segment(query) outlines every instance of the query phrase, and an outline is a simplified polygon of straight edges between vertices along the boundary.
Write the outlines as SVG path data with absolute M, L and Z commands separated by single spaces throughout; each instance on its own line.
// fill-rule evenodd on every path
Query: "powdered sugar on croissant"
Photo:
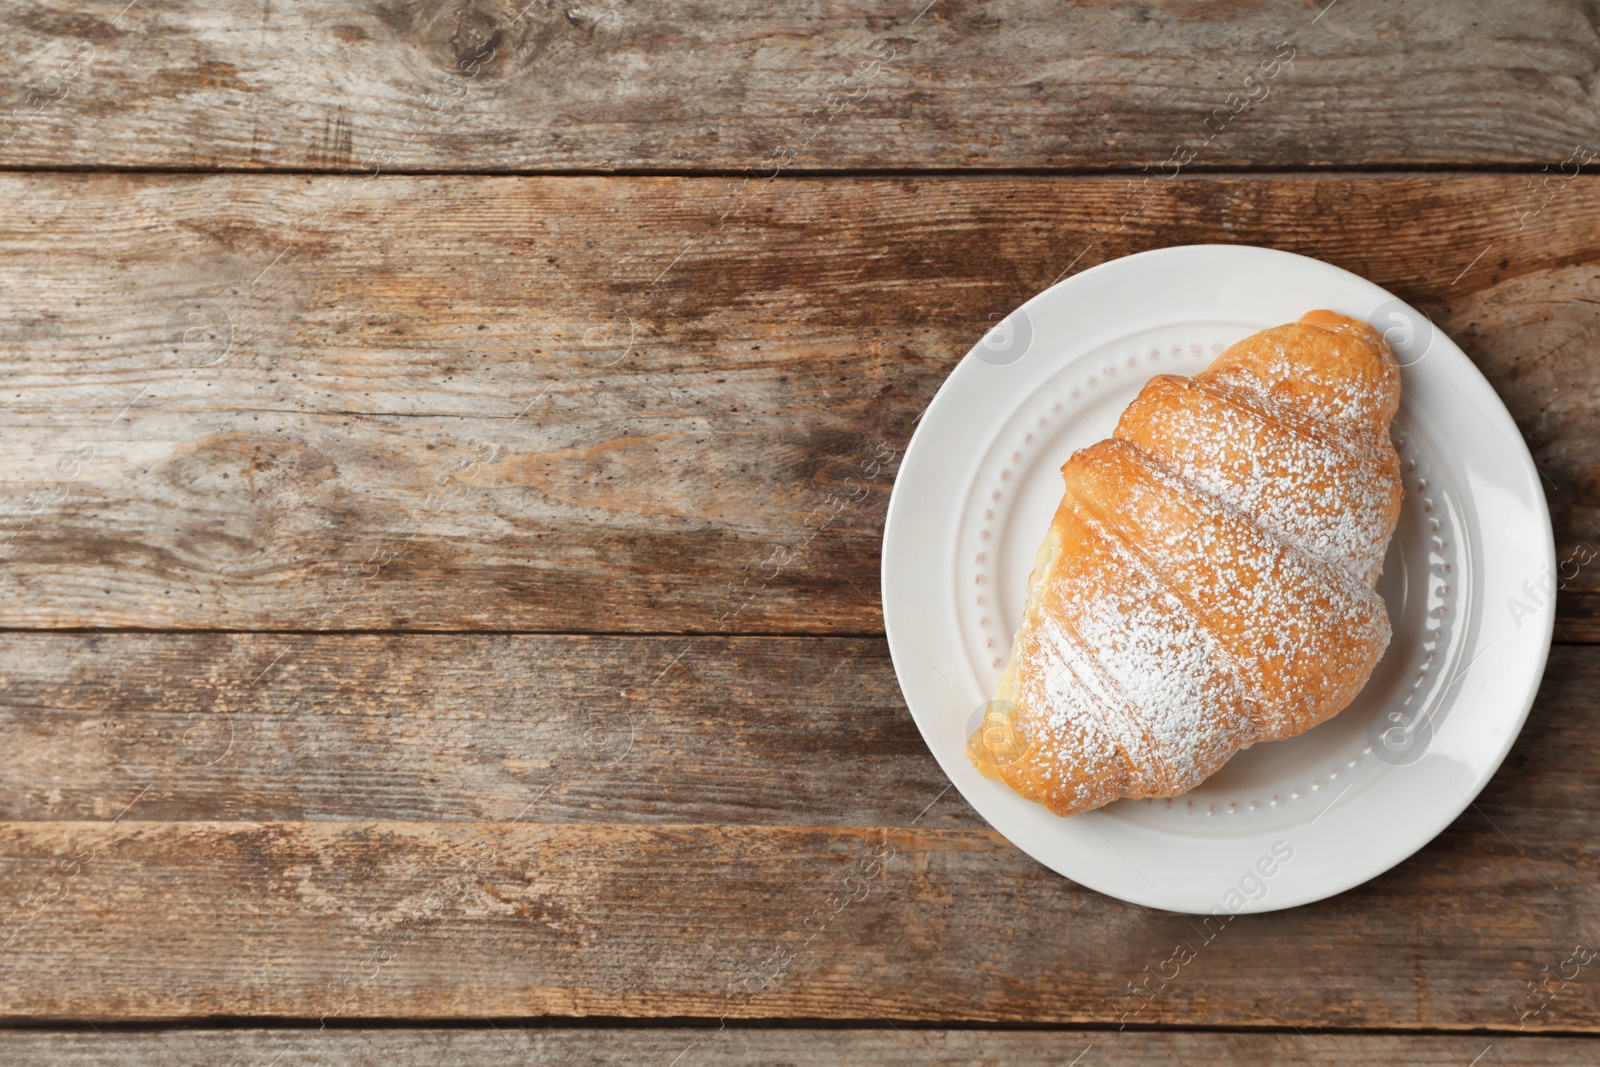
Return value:
M 1400 375 L 1383 337 L 1365 323 L 1320 311 L 1240 341 L 1194 378 L 1165 375 L 1153 379 L 1124 413 L 1112 438 L 1075 453 L 1062 468 L 1066 490 L 1030 577 L 1030 593 L 1009 661 L 984 724 L 967 743 L 978 768 L 1061 815 L 1086 811 L 1118 799 L 1175 796 L 1195 787 L 1246 744 L 1298 735 L 1345 708 L 1365 684 L 1391 638 L 1384 604 L 1373 590 L 1400 507 L 1399 462 L 1387 431 L 1399 401 Z

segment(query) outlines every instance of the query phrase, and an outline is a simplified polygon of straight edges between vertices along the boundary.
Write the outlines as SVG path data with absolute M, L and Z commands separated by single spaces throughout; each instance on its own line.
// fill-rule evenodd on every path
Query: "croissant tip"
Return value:
M 1360 320 L 1325 309 L 1317 309 L 1306 312 L 1298 321 L 1302 324 L 1323 325 L 1352 325 L 1361 324 Z

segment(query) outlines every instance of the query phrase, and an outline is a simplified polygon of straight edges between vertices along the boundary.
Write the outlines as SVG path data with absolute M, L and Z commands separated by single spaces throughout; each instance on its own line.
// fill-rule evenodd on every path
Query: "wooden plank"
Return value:
M 319 823 L 144 823 L 128 817 L 119 822 L 0 825 L 0 882 L 15 905 L 0 996 L 6 1019 L 168 1019 L 255 1015 L 308 1019 L 537 1017 L 874 1018 L 1114 1025 L 1137 1010 L 1141 1025 L 1349 1027 L 1596 1030 L 1600 1006 L 1579 975 L 1534 1018 L 1530 988 L 1595 938 L 1582 922 L 1600 903 L 1588 874 L 1598 858 L 1588 843 L 1548 843 L 1500 823 L 1561 887 L 1552 891 L 1490 827 L 1453 829 L 1427 852 L 1365 889 L 1287 914 L 1234 920 L 1207 944 L 1189 919 L 1112 903 L 1039 868 L 988 832 L 811 828 Z M 1178 975 L 1149 1002 L 1127 990 L 1161 969 Z M 1181 945 L 1199 957 L 1177 972 Z
M 1574 571 L 1561 608 L 1593 637 L 1600 568 L 1575 562 L 1600 555 L 1597 312 L 1587 294 L 1600 259 L 1600 180 L 1567 177 L 1531 195 L 1522 177 L 1152 180 L 1107 179 L 782 181 L 753 190 L 747 211 L 718 228 L 714 179 L 387 179 L 13 174 L 0 176 L 0 200 L 27 206 L 0 221 L 0 357 L 6 368 L 0 459 L 10 509 L 0 541 L 0 625 L 19 628 L 96 627 L 869 633 L 881 630 L 876 571 L 883 513 L 896 464 L 921 410 L 984 325 L 1071 270 L 1145 248 L 1197 241 L 1249 241 L 1323 256 L 1394 289 L 1464 343 L 1518 417 L 1549 483 L 1559 547 Z
M 412 822 L 391 816 L 424 808 L 415 785 L 382 786 L 385 772 L 458 797 L 479 783 L 506 784 L 460 763 L 543 756 L 517 744 L 517 732 L 484 730 L 462 745 L 457 721 L 494 701 L 492 682 L 465 693 L 471 660 L 442 672 L 434 655 L 409 652 L 441 637 L 388 638 L 387 680 L 308 666 L 269 697 L 240 701 L 197 665 L 194 684 L 261 739 L 197 769 L 174 743 L 89 773 L 105 802 L 84 801 L 63 782 L 78 770 L 64 737 L 96 734 L 60 697 L 24 682 L 34 723 L 59 718 L 56 741 L 6 740 L 30 750 L 15 774 L 31 805 L 60 758 L 60 820 L 0 822 L 0 927 L 9 966 L 0 970 L 0 1008 L 7 1018 L 168 1019 L 255 1015 L 305 1019 L 619 1016 L 1215 1026 L 1600 1031 L 1600 1004 L 1578 947 L 1595 945 L 1600 849 L 1591 831 L 1599 718 L 1600 648 L 1559 645 L 1525 734 L 1478 804 L 1419 854 L 1373 882 L 1325 902 L 1200 930 L 1187 918 L 1118 903 L 1035 865 L 975 819 L 904 725 L 853 740 L 854 753 L 816 751 L 784 768 L 788 752 L 746 726 L 748 710 L 721 717 L 680 682 L 649 697 L 653 720 L 616 768 L 581 788 L 528 781 L 525 796 L 493 795 L 494 821 L 467 822 L 445 801 Z M 885 654 L 867 647 L 838 672 L 789 668 L 794 683 L 816 684 L 801 710 L 790 696 L 771 717 L 817 716 L 816 731 L 858 729 L 850 715 L 876 715 L 893 683 Z M 378 722 L 386 694 L 427 671 L 447 679 L 423 689 L 409 730 Z M 305 774 L 308 810 L 299 821 L 261 820 Z M 820 662 L 841 660 L 839 641 L 790 640 Z M 79 706 L 119 694 L 93 688 L 94 667 L 77 676 Z M 723 797 L 690 798 L 718 769 L 735 783 Z M 256 820 L 178 821 L 181 802 L 197 814 L 255 814 Z M 131 700 L 129 730 L 145 730 L 159 716 Z M 752 670 L 737 658 L 763 642 L 730 642 L 730 674 Z M 684 660 L 719 689 L 712 655 Z M 534 670 L 552 654 L 521 642 Z M 1180 942 L 1194 955 L 1183 967 L 1169 964 Z M 667 794 L 662 802 L 637 800 L 647 784 Z M 306 758 L 320 732 L 330 752 Z M 349 799 L 325 801 L 339 779 Z M 551 704 L 569 692 L 554 678 Z M 195 801 L 204 791 L 242 795 Z M 818 780 L 799 787 L 784 771 Z
M 332 1030 L 187 1030 L 148 1032 L 0 1032 L 0 1052 L 13 1067 L 126 1067 L 140 1063 L 202 1067 L 223 1063 L 270 1063 L 275 1056 L 301 1067 L 459 1067 L 497 1062 L 600 1067 L 621 1062 L 668 1064 L 687 1049 L 692 1063 L 709 1067 L 763 1063 L 810 1067 L 871 1063 L 894 1067 L 921 1067 L 929 1062 L 952 1067 L 1066 1067 L 1141 1067 L 1154 1063 L 1180 1063 L 1197 1067 L 1235 1067 L 1239 1064 L 1262 1063 L 1324 1067 L 1329 1063 L 1393 1064 L 1397 1067 L 1463 1067 L 1473 1061 L 1496 1067 L 1562 1067 L 1593 1064 L 1596 1052 L 1593 1039 L 1523 1036 L 1338 1034 L 1072 1031 L 1024 1032 L 887 1028 L 869 1030 L 732 1028 L 720 1032 L 686 1028 L 618 1029 L 531 1029 L 486 1021 L 474 1029 Z
M 0 41 L 20 65 L 5 102 L 4 161 L 14 165 L 505 169 L 594 168 L 746 168 L 1035 167 L 1469 164 L 1556 161 L 1597 136 L 1587 89 L 1597 33 L 1580 8 L 1552 0 L 1480 0 L 1477 9 L 1434 0 L 1384 4 L 1214 5 L 882 0 L 755 7 L 724 0 L 689 0 L 648 7 L 607 0 L 584 6 L 515 1 L 377 6 L 346 0 L 240 8 L 218 4 L 165 5 L 98 0 L 70 13 L 18 6 L 0 22 Z
M 138 794 L 128 817 L 148 821 L 308 820 L 505 821 L 524 811 L 539 822 L 740 823 L 879 826 L 910 819 L 947 786 L 903 705 L 882 638 L 837 639 L 377 636 L 0 634 L 0 749 L 9 754 L 0 821 L 111 819 Z M 916 825 L 977 830 L 985 825 L 964 805 L 940 804 Z

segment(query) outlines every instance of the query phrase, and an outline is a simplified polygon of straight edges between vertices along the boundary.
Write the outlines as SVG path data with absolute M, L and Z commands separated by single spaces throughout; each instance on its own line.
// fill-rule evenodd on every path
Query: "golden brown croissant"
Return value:
M 980 769 L 1062 816 L 1092 809 L 1120 798 L 1170 797 L 1191 790 L 1247 744 L 1301 734 L 1346 707 L 1365 684 L 1391 638 L 1383 601 L 1373 590 L 1400 508 L 1399 460 L 1387 432 L 1398 405 L 1401 377 L 1384 339 L 1368 325 L 1322 310 L 1236 343 L 1196 377 L 1155 377 L 1124 412 L 1113 437 L 1075 453 L 1062 468 L 1066 491 L 1030 574 L 1028 599 L 1003 677 L 967 752 Z

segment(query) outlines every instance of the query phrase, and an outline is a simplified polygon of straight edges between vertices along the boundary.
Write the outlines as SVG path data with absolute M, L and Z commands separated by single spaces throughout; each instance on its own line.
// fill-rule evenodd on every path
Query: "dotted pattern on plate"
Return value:
M 1272 792 L 1217 796 L 1204 785 L 1184 797 L 1117 803 L 1104 811 L 1140 820 L 1139 808 L 1206 818 L 1268 811 L 1327 796 L 1332 804 L 1358 775 L 1362 763 L 1377 764 L 1363 728 L 1368 717 L 1395 709 L 1412 721 L 1430 714 L 1444 693 L 1443 670 L 1458 609 L 1459 531 L 1453 517 L 1459 510 L 1458 499 L 1429 464 L 1425 445 L 1405 425 L 1404 407 L 1392 435 L 1399 454 L 1406 495 L 1396 539 L 1408 538 L 1402 549 L 1407 563 L 1401 617 L 1395 619 L 1394 596 L 1390 596 L 1391 620 L 1398 638 L 1373 677 L 1386 676 L 1391 693 L 1376 711 L 1364 709 L 1361 698 L 1332 722 L 1345 718 L 1334 758 L 1321 764 L 1325 769 Z M 1043 457 L 1038 454 L 1064 422 L 1091 425 L 1098 440 L 1113 428 L 1091 424 L 1081 409 L 1104 401 L 1096 394 L 1111 388 L 1134 391 L 1156 373 L 1198 373 L 1224 349 L 1223 342 L 1213 341 L 1144 346 L 1093 362 L 1094 370 L 1075 382 L 1051 382 L 1039 391 L 1057 393 L 1055 400 L 1042 404 L 1032 397 L 1017 413 L 1033 409 L 1005 462 L 990 463 L 968 497 L 985 505 L 976 530 L 976 552 L 970 539 L 962 539 L 967 549 L 957 568 L 958 596 L 972 613 L 961 611 L 973 670 L 979 679 L 997 678 L 1007 656 L 1014 620 L 1002 620 L 993 595 L 1000 580 L 994 547 L 1010 514 L 1007 496 L 1019 492 L 1015 474 L 1047 458 L 1053 472 L 1067 455 Z M 1397 651 L 1406 658 L 1403 666 L 1388 663 Z

